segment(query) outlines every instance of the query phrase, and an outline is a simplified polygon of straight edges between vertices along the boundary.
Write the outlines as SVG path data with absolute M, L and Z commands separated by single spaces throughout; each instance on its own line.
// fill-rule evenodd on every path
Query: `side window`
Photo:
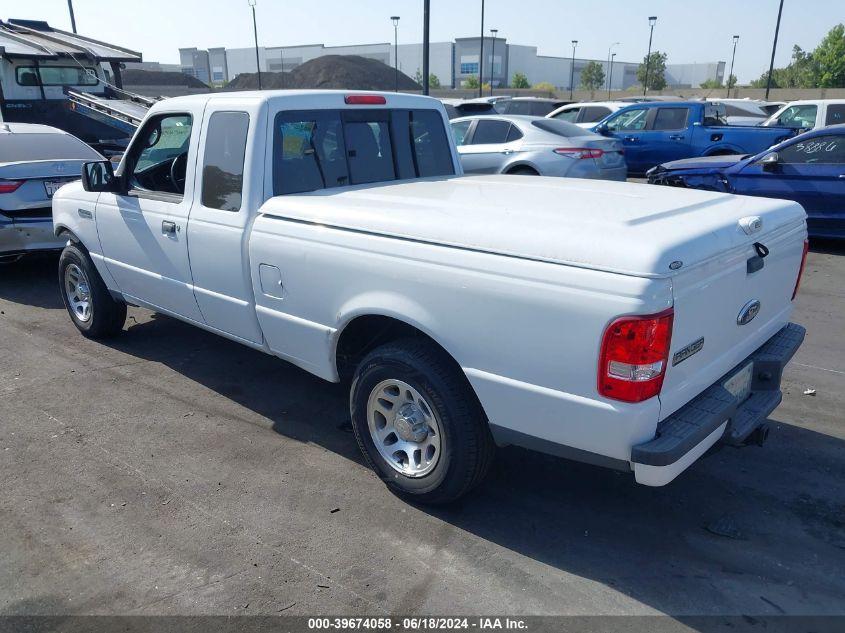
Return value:
M 508 132 L 506 142 L 510 142 L 518 140 L 523 138 L 523 134 L 516 126 L 512 124 Z
M 806 129 L 814 128 L 817 115 L 817 105 L 796 105 L 788 108 L 778 117 L 778 125 L 782 126 Z
M 450 125 L 455 142 L 457 146 L 461 146 L 465 144 L 466 136 L 472 121 L 461 121 L 453 123 Z
M 649 110 L 645 108 L 635 108 L 623 111 L 607 121 L 608 129 L 612 131 L 637 131 L 645 129 L 647 119 Z
M 588 106 L 583 109 L 583 113 L 579 122 L 592 123 L 600 121 L 611 113 L 611 109 L 601 106 Z
M 827 107 L 827 111 L 825 121 L 826 126 L 845 123 L 845 104 L 829 104 Z
M 410 115 L 410 134 L 413 144 L 413 152 L 416 168 L 416 176 L 423 177 L 449 175 L 454 174 L 451 149 L 448 142 L 441 115 L 437 112 L 432 110 L 411 110 Z
M 687 127 L 689 108 L 658 108 L 653 124 L 652 129 L 656 131 L 664 131 L 681 130 Z
M 531 107 L 531 102 L 521 101 L 512 100 L 507 103 L 507 108 L 506 110 L 507 114 L 523 114 L 528 115 L 532 114 Z
M 477 123 L 472 139 L 472 145 L 485 144 L 497 144 L 506 142 L 511 124 L 507 121 L 491 119 L 480 119 Z
M 845 165 L 845 135 L 825 135 L 810 138 L 793 144 L 780 150 L 778 154 L 781 162 L 787 164 L 834 164 Z
M 581 109 L 577 107 L 575 108 L 569 109 L 556 114 L 553 118 L 567 122 L 574 123 L 576 120 Z
M 188 114 L 166 114 L 150 120 L 138 134 L 136 144 L 131 150 L 133 154 L 130 160 L 129 180 L 132 187 L 144 190 L 178 194 L 184 193 L 187 156 L 192 130 L 192 117 Z
M 216 112 L 211 115 L 206 136 L 203 166 L 201 201 L 203 206 L 226 211 L 239 211 L 241 207 L 244 165 L 249 119 L 249 115 L 244 112 Z
M 388 120 L 377 120 L 348 121 L 344 123 L 346 150 L 351 185 L 393 180 L 396 178 L 394 169 L 392 145 Z

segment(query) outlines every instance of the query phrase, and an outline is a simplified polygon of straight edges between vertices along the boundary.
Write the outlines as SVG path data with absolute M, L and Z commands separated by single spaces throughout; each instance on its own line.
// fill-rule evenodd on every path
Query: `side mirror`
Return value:
M 118 192 L 120 189 L 120 180 L 114 175 L 113 166 L 110 161 L 104 160 L 105 161 L 88 162 L 84 163 L 82 169 L 81 177 L 84 190 L 90 192 Z
M 610 130 L 607 124 L 605 123 L 598 125 L 596 128 L 596 133 L 597 133 L 604 136 L 609 136 L 610 134 Z
M 769 172 L 774 172 L 778 170 L 780 163 L 780 158 L 777 152 L 771 152 L 762 158 L 759 163 L 764 171 Z

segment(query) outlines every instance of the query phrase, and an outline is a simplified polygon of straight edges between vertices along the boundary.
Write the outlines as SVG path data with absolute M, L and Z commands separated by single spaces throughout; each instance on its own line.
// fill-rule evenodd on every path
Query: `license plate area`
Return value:
M 64 185 L 71 181 L 66 179 L 64 180 L 48 180 L 43 182 L 46 194 L 48 198 L 52 198 L 56 191 Z
M 723 387 L 742 403 L 750 396 L 753 374 L 753 361 L 750 361 L 735 373 L 723 383 Z

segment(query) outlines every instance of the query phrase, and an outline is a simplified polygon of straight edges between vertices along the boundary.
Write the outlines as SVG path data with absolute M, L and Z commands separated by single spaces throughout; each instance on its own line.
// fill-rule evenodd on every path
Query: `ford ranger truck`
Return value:
M 603 135 L 613 137 L 622 141 L 629 173 L 641 175 L 654 166 L 670 161 L 695 157 L 734 154 L 756 154 L 793 136 L 798 131 L 794 128 L 728 125 L 726 105 L 716 102 L 688 101 L 636 103 L 616 111 L 594 126 L 592 130 Z
M 633 473 L 637 482 L 656 487 L 672 481 L 717 442 L 739 445 L 764 439 L 766 418 L 780 402 L 782 370 L 802 341 L 805 329 L 789 322 L 807 247 L 804 210 L 793 202 L 613 182 L 503 175 L 463 177 L 444 108 L 437 100 L 414 95 L 329 91 L 266 91 L 196 95 L 159 101 L 149 112 L 115 171 L 107 161 L 85 164 L 81 183 L 65 185 L 54 197 L 54 229 L 68 241 L 59 263 L 60 290 L 72 323 L 88 338 L 110 337 L 123 330 L 127 305 L 141 306 L 176 318 L 291 363 L 326 380 L 348 384 L 354 435 L 369 464 L 391 489 L 423 503 L 448 502 L 465 494 L 485 476 L 496 445 L 516 445 Z

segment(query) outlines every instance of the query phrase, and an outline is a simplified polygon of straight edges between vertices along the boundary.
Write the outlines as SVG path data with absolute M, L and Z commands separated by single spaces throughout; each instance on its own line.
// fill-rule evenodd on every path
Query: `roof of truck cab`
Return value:
M 440 101 L 432 97 L 404 93 L 352 90 L 311 90 L 283 90 L 237 91 L 199 94 L 169 98 L 156 103 L 150 111 L 171 111 L 175 109 L 203 105 L 207 103 L 222 101 L 240 101 L 254 103 L 286 104 L 304 108 L 325 107 L 362 108 L 405 107 L 426 107 L 440 110 L 443 106 Z M 349 105 L 344 102 L 344 97 L 352 95 L 376 95 L 385 97 L 386 104 L 364 105 Z

